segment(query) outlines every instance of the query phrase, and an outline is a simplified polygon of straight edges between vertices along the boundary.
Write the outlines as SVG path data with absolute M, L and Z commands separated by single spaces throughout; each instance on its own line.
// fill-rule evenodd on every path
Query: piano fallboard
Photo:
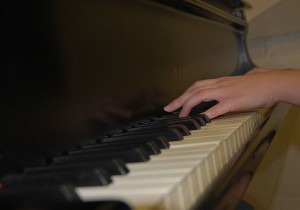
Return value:
M 4 38 L 1 42 L 5 52 L 1 64 L 2 73 L 0 78 L 1 90 L 1 124 L 0 143 L 1 165 L 20 167 L 20 163 L 76 145 L 105 134 L 110 130 L 124 125 L 129 121 L 161 113 L 162 107 L 181 93 L 196 80 L 227 75 L 248 70 L 241 66 L 242 44 L 241 40 L 246 26 L 217 21 L 221 19 L 228 20 L 215 13 L 182 1 L 164 1 L 130 0 L 101 1 L 97 0 L 32 0 L 26 1 L 16 0 L 3 2 L 3 12 L 3 21 Z M 194 11 L 187 10 L 187 6 Z M 232 18 L 238 18 L 228 14 Z

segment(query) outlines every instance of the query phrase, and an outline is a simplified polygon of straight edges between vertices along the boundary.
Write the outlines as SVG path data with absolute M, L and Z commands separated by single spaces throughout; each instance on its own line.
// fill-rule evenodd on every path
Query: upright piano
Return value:
M 284 112 L 279 108 L 228 114 L 214 119 L 209 119 L 200 113 L 218 102 L 212 101 L 202 103 L 193 109 L 190 117 L 178 118 L 178 111 L 170 114 L 163 112 L 163 106 L 179 95 L 195 81 L 208 78 L 243 74 L 254 66 L 248 55 L 245 41 L 247 26 L 242 9 L 244 3 L 238 0 L 11 0 L 5 0 L 1 3 L 1 73 L 0 192 L 0 204 L 5 210 L 34 209 L 40 210 L 57 209 L 152 209 L 162 210 L 191 209 L 234 209 L 240 197 L 235 198 L 249 181 L 273 136 Z

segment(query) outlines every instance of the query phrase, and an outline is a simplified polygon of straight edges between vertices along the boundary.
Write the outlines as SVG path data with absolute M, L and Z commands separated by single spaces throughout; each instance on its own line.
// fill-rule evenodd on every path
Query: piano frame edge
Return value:
M 267 151 L 274 137 L 289 109 L 291 105 L 284 103 L 280 103 L 273 108 L 266 110 L 258 110 L 259 114 L 265 115 L 266 118 L 256 133 L 252 136 L 242 152 L 231 162 L 231 167 L 228 167 L 216 181 L 212 185 L 202 197 L 192 206 L 191 210 L 235 210 L 238 204 L 241 200 L 255 172 Z

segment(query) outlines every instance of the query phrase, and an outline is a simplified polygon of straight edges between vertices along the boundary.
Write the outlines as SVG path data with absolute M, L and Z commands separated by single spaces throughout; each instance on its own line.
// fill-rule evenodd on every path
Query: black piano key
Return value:
M 103 141 L 93 144 L 91 144 L 80 147 L 77 149 L 82 149 L 101 148 L 110 148 L 108 147 L 116 148 L 120 146 L 122 147 L 123 146 L 133 147 L 149 146 L 153 147 L 159 151 L 156 152 L 160 152 L 160 149 L 163 149 L 168 148 L 169 144 L 166 147 L 164 144 L 162 148 L 160 145 L 159 145 L 162 140 L 160 138 L 156 139 L 126 139 L 126 140 L 121 137 L 123 139 L 118 141 L 104 142 Z
M 67 184 L 57 186 L 57 185 L 48 186 L 45 188 L 46 187 L 41 187 L 35 184 L 30 187 L 18 187 L 18 186 L 11 188 L 4 186 L 4 188 L 0 190 L 0 197 L 1 205 L 6 202 L 9 201 L 16 203 L 16 201 L 30 201 L 34 200 L 35 201 L 44 202 L 51 201 L 61 203 L 68 202 L 72 203 L 73 202 L 77 202 L 81 201 L 74 189 L 74 186 L 70 185 L 65 185 Z
M 214 106 L 219 102 L 215 100 L 212 100 L 210 101 L 203 102 L 192 108 L 191 112 L 190 113 L 191 115 L 195 114 L 197 114 L 195 115 L 200 114 L 204 112 L 208 109 Z
M 201 116 L 197 115 L 192 115 L 191 117 L 196 121 L 202 126 L 205 126 L 206 124 L 206 122 Z
M 205 126 L 207 122 L 208 123 L 212 121 L 205 115 L 203 114 L 199 114 L 197 115 L 191 115 L 187 118 L 191 118 L 198 122 L 201 126 Z M 178 117 L 179 116 L 175 116 L 174 115 L 173 120 L 182 119 Z M 170 119 L 171 121 L 171 118 Z
M 205 120 L 200 116 L 198 115 L 191 115 L 187 117 L 180 117 L 177 115 L 172 115 L 165 118 L 157 117 L 152 117 L 150 122 L 156 123 L 161 122 L 179 122 L 183 121 L 184 125 L 185 124 L 187 120 L 187 122 L 192 121 L 196 121 L 197 124 L 201 127 L 201 126 L 205 126 L 206 124 Z M 190 125 L 186 125 L 187 127 Z
M 1 181 L 6 188 L 15 187 L 29 187 L 38 185 L 39 186 L 47 186 L 60 185 L 68 183 L 77 186 L 102 186 L 110 184 L 112 182 L 111 178 L 104 169 L 99 168 L 94 170 L 88 170 L 80 171 L 82 170 L 59 171 L 44 173 L 38 173 L 30 174 L 26 173 L 18 174 L 10 174 L 2 177 Z
M 183 124 L 178 122 L 179 123 L 175 123 L 168 125 L 165 123 L 150 124 L 146 125 L 136 126 L 127 127 L 125 132 L 131 133 L 136 132 L 149 131 L 153 131 L 160 130 L 164 128 L 166 129 L 173 128 L 178 129 L 184 137 L 185 136 L 190 135 L 189 129 L 188 129 L 186 125 Z
M 164 127 L 171 128 L 175 126 L 182 126 L 187 128 L 190 130 L 195 130 L 200 129 L 200 125 L 193 119 L 182 119 L 178 118 L 176 121 L 176 119 L 172 119 L 163 121 L 159 121 L 147 120 L 141 121 L 137 123 L 133 123 L 128 126 L 128 127 L 123 129 L 123 131 L 128 131 L 126 132 L 132 131 L 146 129 L 155 129 Z
M 100 153 L 114 151 L 114 152 L 119 151 L 125 150 L 129 149 L 142 148 L 149 154 L 147 155 L 155 155 L 161 153 L 160 150 L 160 148 L 153 142 L 144 142 L 140 143 L 140 142 L 131 144 L 125 143 L 121 142 L 123 143 L 105 144 L 101 144 L 89 145 L 88 149 L 87 147 L 86 147 L 79 149 L 68 151 L 68 154 L 77 154 Z
M 166 137 L 167 139 L 174 140 L 183 140 L 183 136 L 179 130 L 174 128 L 168 128 L 170 129 L 166 129 L 151 131 L 138 132 L 130 133 L 124 133 L 108 135 L 107 137 L 127 136 L 135 136 L 139 138 L 149 138 L 153 137 L 162 136 Z
M 23 201 L 17 200 L 12 201 L 14 202 L 2 202 L 2 199 L 0 199 L 1 205 L 2 208 L 6 210 L 60 210 L 131 210 L 131 208 L 126 204 L 119 201 L 113 201 L 107 200 L 109 201 L 89 202 L 82 202 L 68 203 L 70 202 L 62 203 L 58 203 L 54 201 L 50 202 L 37 202 L 33 200 L 29 201 L 21 200 Z M 47 193 L 45 196 L 48 195 Z
M 198 115 L 204 112 L 210 108 L 214 106 L 219 103 L 219 102 L 215 100 L 211 100 L 211 101 L 202 102 L 192 108 L 190 112 L 190 115 Z M 172 113 L 176 115 L 180 115 L 179 114 L 181 110 L 181 108 L 177 110 L 176 110 L 173 112 Z
M 165 149 L 169 147 L 169 144 L 167 140 L 166 144 L 161 144 L 161 140 L 157 139 L 134 139 L 119 137 L 111 137 L 112 139 L 116 138 L 116 140 L 114 141 L 103 141 L 103 139 L 93 144 L 85 145 L 77 149 L 85 149 L 101 147 L 105 148 L 106 147 L 110 147 L 126 145 L 136 145 L 136 147 L 144 146 L 144 145 L 148 146 L 152 145 L 150 146 L 157 148 L 159 151 L 159 153 L 161 149 Z M 150 145 L 147 145 L 147 143 L 150 143 Z
M 129 170 L 123 160 L 119 159 L 114 159 L 110 160 L 101 161 L 93 162 L 77 163 L 65 164 L 61 164 L 51 165 L 40 167 L 26 168 L 24 169 L 24 173 L 44 173 L 51 172 L 67 170 L 66 171 L 72 170 L 76 170 L 78 171 L 97 169 L 98 167 L 103 168 L 112 176 L 113 175 L 122 175 L 126 174 L 130 171 Z
M 191 120 L 197 121 L 196 122 L 199 126 L 203 126 L 207 123 L 203 120 L 203 118 L 198 115 L 191 115 L 187 117 L 180 117 L 177 115 L 167 115 L 169 116 L 152 117 L 149 122 L 168 122 L 181 122 L 181 120 L 184 125 L 187 121 L 187 123 Z M 189 126 L 188 124 L 185 126 Z
M 5 189 L 0 190 L 0 197 L 1 209 L 10 210 L 70 210 L 128 210 L 132 209 L 125 204 L 119 201 L 109 201 L 89 202 L 85 202 L 81 201 L 75 191 L 73 186 L 66 185 L 58 186 L 49 186 L 45 188 L 36 185 L 29 188 L 20 187 Z
M 210 123 L 212 121 L 206 116 L 208 115 L 202 114 L 198 115 L 207 123 Z
M 112 151 L 103 153 L 81 154 L 63 156 L 53 157 L 52 160 L 53 164 L 71 163 L 75 163 L 91 161 L 103 161 L 118 158 L 122 159 L 123 161 L 127 163 L 136 162 L 145 162 L 149 160 L 150 158 L 148 154 L 144 149 L 140 148 L 135 148 L 137 149 L 131 149 L 122 151 Z
M 191 135 L 191 134 L 188 128 L 184 125 L 171 125 L 168 127 L 172 129 L 176 129 L 184 136 L 186 136 Z
M 169 140 L 164 137 L 144 138 L 142 138 L 134 136 L 122 136 L 120 137 L 113 137 L 98 139 L 98 142 L 101 143 L 105 143 L 122 142 L 128 142 L 128 144 L 138 142 L 151 142 L 151 141 L 155 142 L 160 149 L 166 149 L 170 147 Z M 87 145 L 83 147 L 89 147 L 89 145 Z
M 156 116 L 149 118 L 149 122 L 168 122 L 177 121 L 189 119 L 189 117 L 185 117 L 181 118 L 177 115 L 164 115 L 162 116 Z
M 158 124 L 143 126 L 139 126 L 129 127 L 114 131 L 113 132 L 111 135 L 115 136 L 122 135 L 140 133 L 157 132 L 166 131 L 166 132 L 170 129 L 176 129 L 184 136 L 190 135 L 190 131 L 189 130 L 185 125 L 177 123 L 177 124 L 167 126 L 166 123 L 158 123 Z
M 160 126 L 165 124 L 170 127 L 175 125 L 182 124 L 186 126 L 189 130 L 196 130 L 200 129 L 202 124 L 200 124 L 194 119 L 186 119 L 174 118 L 176 119 L 171 119 L 164 121 L 156 121 L 142 122 L 137 125 L 133 125 L 132 127 L 151 126 Z

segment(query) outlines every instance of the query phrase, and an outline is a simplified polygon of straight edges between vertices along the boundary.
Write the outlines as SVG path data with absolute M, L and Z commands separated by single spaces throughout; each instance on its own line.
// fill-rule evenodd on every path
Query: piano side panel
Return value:
M 3 27 L 6 31 L 2 42 L 6 53 L 2 62 L 1 97 L 4 102 L 1 106 L 2 126 L 0 149 L 1 148 L 1 162 L 13 164 L 12 160 L 27 159 L 37 155 L 46 155 L 51 152 L 95 137 L 128 120 L 160 111 L 165 104 L 178 95 L 195 80 L 228 75 L 232 73 L 238 65 L 239 49 L 235 28 L 192 15 L 150 1 L 118 0 L 113 1 L 87 0 L 33 0 L 24 2 L 16 0 L 3 3 L 6 13 L 3 12 Z

